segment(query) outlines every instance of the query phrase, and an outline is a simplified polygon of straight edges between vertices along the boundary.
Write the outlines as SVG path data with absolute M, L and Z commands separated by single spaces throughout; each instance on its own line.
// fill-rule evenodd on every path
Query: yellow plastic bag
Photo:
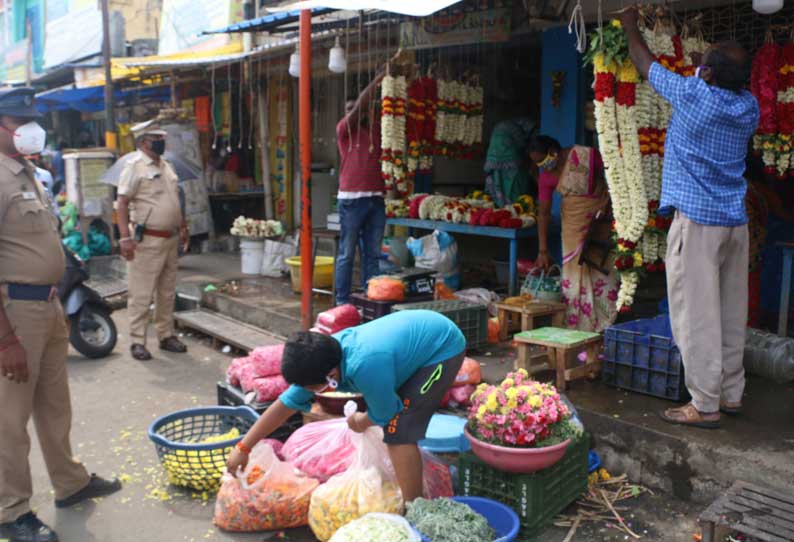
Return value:
M 347 471 L 334 476 L 313 492 L 309 509 L 309 526 L 320 541 L 327 542 L 339 528 L 369 513 L 378 512 L 382 513 L 401 514 L 403 509 L 403 499 L 383 440 L 383 430 L 379 427 L 371 427 L 363 433 L 355 435 L 360 440 L 354 461 Z

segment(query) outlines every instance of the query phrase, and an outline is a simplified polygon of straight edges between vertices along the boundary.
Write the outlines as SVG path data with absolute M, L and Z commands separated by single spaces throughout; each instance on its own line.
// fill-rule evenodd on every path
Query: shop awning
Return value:
M 228 62 L 228 58 L 237 59 L 242 57 L 243 46 L 238 40 L 227 45 L 204 51 L 194 51 L 177 53 L 169 55 L 157 55 L 142 57 L 127 57 L 113 58 L 111 62 L 111 76 L 114 81 L 129 79 L 139 76 L 147 68 L 166 66 L 171 67 L 180 67 Z M 104 86 L 104 68 L 84 68 L 85 78 L 77 83 L 79 87 L 84 88 L 100 86 Z
M 91 113 L 104 110 L 104 87 L 92 87 L 90 88 L 59 88 L 39 93 L 36 97 L 36 106 L 42 114 L 52 111 L 75 110 L 82 112 Z M 115 90 L 113 100 L 117 103 L 122 103 L 132 99 L 155 99 L 168 100 L 170 96 L 170 89 L 164 86 L 128 90 Z
M 358 11 L 375 10 L 409 16 L 421 17 L 428 16 L 459 2 L 461 0 L 402 0 L 398 2 L 393 0 L 305 0 L 267 9 L 272 13 L 297 12 L 306 9 L 315 10 L 321 8 Z
M 233 33 L 254 31 L 259 32 L 269 32 L 282 25 L 289 24 L 297 22 L 300 14 L 300 10 L 288 10 L 270 14 L 257 18 L 243 21 L 232 24 L 226 27 L 210 30 L 203 31 L 202 34 Z M 311 10 L 313 14 L 321 14 L 330 10 L 322 8 L 316 8 Z

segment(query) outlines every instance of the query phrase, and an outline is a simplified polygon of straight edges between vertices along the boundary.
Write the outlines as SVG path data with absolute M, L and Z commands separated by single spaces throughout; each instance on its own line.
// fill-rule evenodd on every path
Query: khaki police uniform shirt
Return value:
M 18 283 L 34 285 L 55 285 L 60 279 L 64 271 L 65 259 L 58 230 L 58 222 L 53 214 L 49 200 L 39 182 L 35 180 L 35 168 L 29 163 L 23 164 L 18 161 L 0 153 L 0 283 Z
M 171 165 L 162 158 L 158 164 L 141 151 L 136 151 L 137 155 L 129 159 L 122 172 L 118 188 L 118 194 L 127 197 L 130 201 L 130 221 L 136 224 L 145 224 L 146 228 L 164 231 L 175 231 L 180 227 L 182 220 L 178 191 L 178 178 Z

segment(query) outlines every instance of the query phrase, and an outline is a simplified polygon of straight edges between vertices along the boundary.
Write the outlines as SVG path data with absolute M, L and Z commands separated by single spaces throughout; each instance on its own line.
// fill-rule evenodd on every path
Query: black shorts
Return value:
M 446 392 L 450 389 L 462 365 L 465 355 L 461 353 L 447 360 L 423 368 L 418 371 L 401 386 L 398 393 L 403 402 L 404 408 L 384 428 L 384 443 L 389 444 L 411 444 L 423 439 L 432 416 L 437 410 Z

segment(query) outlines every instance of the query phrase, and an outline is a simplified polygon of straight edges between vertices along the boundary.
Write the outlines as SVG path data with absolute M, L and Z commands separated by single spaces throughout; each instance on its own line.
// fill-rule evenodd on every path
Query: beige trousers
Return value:
M 685 366 L 686 384 L 695 407 L 700 412 L 713 413 L 718 411 L 720 400 L 734 403 L 741 402 L 745 384 L 743 363 L 748 305 L 748 272 L 749 242 L 747 226 L 729 227 L 705 226 L 693 222 L 677 211 L 668 236 L 667 261 L 667 280 L 672 330 Z
M 142 242 L 137 246 L 134 259 L 128 263 L 128 279 L 129 283 L 128 310 L 130 320 L 131 338 L 133 343 L 146 344 L 146 331 L 148 326 L 150 306 L 154 300 L 154 323 L 158 339 L 161 340 L 174 335 L 173 315 L 177 274 L 178 246 L 178 237 L 174 236 L 168 239 L 150 236 L 145 236 Z
M 71 410 L 66 363 L 68 348 L 68 325 L 61 305 L 57 298 L 47 302 L 9 300 L 4 286 L 2 292 L 4 309 L 26 352 L 29 374 L 28 382 L 19 384 L 0 377 L 0 483 L 0 523 L 9 522 L 30 511 L 29 500 L 32 495 L 32 482 L 28 458 L 31 446 L 27 425 L 32 415 L 45 462 L 57 500 L 69 497 L 87 485 L 89 476 L 85 468 L 73 457 L 69 435 L 71 427 Z

